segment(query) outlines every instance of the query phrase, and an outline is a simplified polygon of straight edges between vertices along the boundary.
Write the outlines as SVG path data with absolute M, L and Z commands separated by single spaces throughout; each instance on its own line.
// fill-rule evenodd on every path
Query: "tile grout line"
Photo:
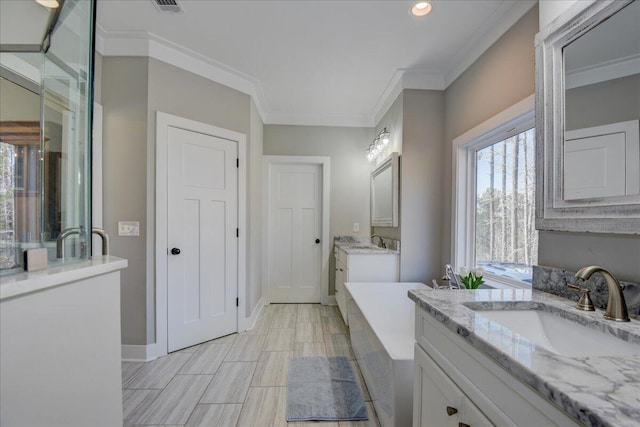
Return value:
M 188 424 L 189 419 L 193 416 L 196 409 L 200 403 L 203 396 L 216 375 L 220 369 L 224 360 L 231 348 L 232 344 L 230 344 L 224 354 L 221 361 L 216 370 L 211 376 L 210 380 L 204 388 L 202 393 L 198 399 L 191 412 L 187 418 L 185 425 Z M 187 364 L 190 360 L 197 355 L 197 349 L 185 363 L 182 367 Z M 174 378 L 179 375 L 179 371 L 174 377 Z M 205 344 L 204 342 L 199 345 Z M 215 341 L 214 339 L 209 341 Z M 197 374 L 191 374 L 194 375 L 199 375 Z M 234 341 L 235 343 L 235 338 Z
M 315 343 L 322 344 L 325 349 L 326 355 L 326 349 L 332 340 L 332 336 L 337 335 L 343 335 L 349 338 L 349 332 L 335 309 L 329 309 L 325 316 L 318 310 L 320 322 L 305 321 L 300 321 L 301 304 L 290 304 L 295 307 L 295 311 L 290 309 L 287 305 L 281 305 L 272 305 L 273 309 L 264 312 L 266 317 L 269 319 L 265 329 L 265 334 L 256 334 L 264 337 L 256 361 L 224 361 L 234 344 L 230 344 L 222 356 L 222 360 L 213 374 L 183 374 L 179 372 L 184 366 L 195 358 L 197 350 L 188 357 L 177 372 L 172 376 L 170 382 L 179 376 L 187 376 L 210 375 L 210 379 L 202 393 L 197 400 L 191 412 L 187 418 L 186 425 L 192 420 L 199 405 L 206 405 L 202 401 L 203 397 L 216 375 L 220 373 L 221 366 L 225 363 L 255 363 L 256 365 L 251 376 L 247 390 L 243 397 L 241 402 L 230 403 L 233 405 L 239 405 L 238 417 L 235 423 L 235 427 L 239 427 L 241 416 L 246 407 L 247 397 L 252 388 L 258 389 L 263 388 L 279 388 L 287 390 L 287 385 L 270 386 L 252 385 L 256 375 L 258 362 L 264 353 L 285 352 L 292 353 L 289 360 L 295 357 L 295 344 L 311 344 Z M 264 350 L 267 346 L 267 337 L 272 331 L 283 329 L 282 328 L 272 327 L 274 320 L 279 316 L 283 316 L 290 317 L 290 321 L 293 320 L 293 328 L 284 328 L 285 329 L 297 329 L 300 324 L 314 324 L 319 325 L 323 332 L 321 341 L 302 342 L 298 343 L 294 340 L 294 347 L 293 351 L 280 349 L 274 350 Z M 324 333 L 324 325 L 335 325 L 336 321 L 339 325 L 341 330 L 337 333 Z M 123 386 L 123 390 L 129 390 L 133 391 L 142 390 L 159 391 L 158 395 L 149 404 L 153 404 L 165 388 L 159 389 L 154 388 L 148 389 L 125 389 Z M 373 410 L 372 417 L 376 426 L 380 426 L 375 409 L 371 403 Z M 355 358 L 350 360 L 356 370 L 360 369 L 358 361 Z M 226 403 L 214 403 L 209 405 L 219 405 L 226 406 L 230 404 Z M 359 385 L 364 396 L 363 388 L 367 386 L 363 383 Z M 141 373 L 137 372 L 128 380 L 130 381 Z M 305 319 L 310 320 L 308 316 L 314 317 L 307 313 Z M 348 347 L 351 348 L 351 342 L 347 339 Z M 240 333 L 235 333 L 236 339 Z
M 236 427 L 240 427 L 239 426 L 240 419 L 245 408 L 246 400 L 247 402 L 247 397 L 252 386 L 251 385 L 253 382 L 254 377 L 257 370 L 257 367 L 258 361 L 256 361 L 256 367 L 255 367 L 250 380 L 249 381 L 249 386 L 246 391 L 238 417 L 235 424 Z M 261 348 L 261 352 L 262 354 L 262 350 L 266 344 L 266 337 L 271 328 L 269 323 L 269 326 L 267 326 L 267 335 L 265 335 L 265 338 Z M 270 323 L 274 319 L 270 319 Z M 259 361 L 259 357 L 258 355 L 258 359 Z

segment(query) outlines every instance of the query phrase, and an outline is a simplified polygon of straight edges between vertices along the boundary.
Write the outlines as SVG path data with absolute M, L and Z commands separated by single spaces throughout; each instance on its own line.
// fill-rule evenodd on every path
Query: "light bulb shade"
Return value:
M 60 7 L 59 6 L 59 4 L 58 0 L 36 0 L 37 3 L 43 6 L 51 9 Z
M 367 159 L 371 162 L 375 160 L 385 149 L 389 145 L 390 141 L 390 132 L 388 132 L 386 126 L 376 137 L 369 145 L 367 149 Z

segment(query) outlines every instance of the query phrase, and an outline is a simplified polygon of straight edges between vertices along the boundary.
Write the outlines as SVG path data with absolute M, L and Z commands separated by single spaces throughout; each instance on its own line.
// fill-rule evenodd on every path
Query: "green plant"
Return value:
M 484 283 L 483 276 L 483 268 L 469 269 L 462 267 L 460 270 L 459 274 L 461 281 L 467 289 L 477 289 L 480 285 Z

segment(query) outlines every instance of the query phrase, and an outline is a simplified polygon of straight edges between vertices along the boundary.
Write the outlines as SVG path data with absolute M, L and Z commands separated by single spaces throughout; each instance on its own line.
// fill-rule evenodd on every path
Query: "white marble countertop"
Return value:
M 24 272 L 0 277 L 0 301 L 5 299 L 19 297 L 24 295 L 73 282 L 91 277 L 109 273 L 126 268 L 128 264 L 127 260 L 112 256 L 97 256 L 85 261 L 75 261 L 50 264 L 48 269 L 32 272 Z
M 377 255 L 384 254 L 391 254 L 398 255 L 400 252 L 397 250 L 388 249 L 379 247 L 372 244 L 362 243 L 350 243 L 334 242 L 335 246 L 342 250 L 346 253 L 350 255 L 355 254 L 373 254 Z
M 496 289 L 492 290 L 455 290 L 409 291 L 409 297 L 423 309 L 520 380 L 534 389 L 581 424 L 589 426 L 640 426 L 640 354 L 632 356 L 564 357 L 551 352 L 496 323 L 490 321 L 464 304 L 480 307 L 485 310 L 534 308 L 559 314 L 567 311 L 571 317 L 575 314 L 583 325 L 606 331 L 640 345 L 640 319 L 633 319 L 629 322 L 616 322 L 604 320 L 602 310 L 586 312 L 575 309 L 575 302 L 550 294 L 534 290 Z

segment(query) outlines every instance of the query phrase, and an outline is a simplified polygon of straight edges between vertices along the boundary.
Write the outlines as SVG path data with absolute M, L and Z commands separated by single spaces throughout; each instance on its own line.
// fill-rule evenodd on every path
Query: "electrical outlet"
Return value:
M 118 235 L 121 236 L 132 237 L 140 235 L 140 228 L 139 221 L 118 221 Z
M 360 224 L 356 222 L 357 223 L 353 223 L 353 232 L 359 232 L 360 228 Z

